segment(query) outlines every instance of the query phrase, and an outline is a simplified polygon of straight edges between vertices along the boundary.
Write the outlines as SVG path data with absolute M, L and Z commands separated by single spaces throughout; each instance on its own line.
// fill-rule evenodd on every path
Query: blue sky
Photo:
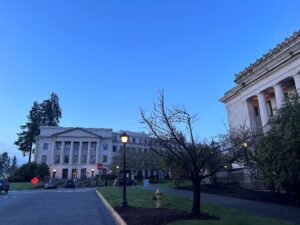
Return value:
M 234 75 L 284 39 L 300 28 L 299 11 L 300 1 L 250 1 L 245 0 L 219 1 L 140 1 L 23 1 L 0 1 L 0 152 L 8 150 L 12 156 L 18 152 L 13 144 L 20 125 L 26 122 L 26 116 L 33 102 L 48 98 L 51 92 L 56 92 L 60 99 L 63 115 L 60 126 L 98 127 L 143 131 L 143 127 L 140 123 L 139 107 L 150 108 L 157 97 L 158 89 L 164 89 L 168 105 L 183 104 L 192 113 L 198 113 L 198 121 L 195 127 L 198 137 L 209 138 L 225 132 L 227 121 L 225 106 L 217 100 L 233 86 Z M 24 160 L 18 155 L 19 161 Z

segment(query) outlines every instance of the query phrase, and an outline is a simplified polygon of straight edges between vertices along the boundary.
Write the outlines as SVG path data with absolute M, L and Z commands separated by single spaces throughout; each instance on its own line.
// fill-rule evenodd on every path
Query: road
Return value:
M 216 204 L 231 208 L 237 209 L 256 214 L 260 215 L 274 218 L 284 220 L 295 223 L 300 225 L 300 208 L 287 206 L 283 205 L 273 204 L 236 198 L 212 194 L 202 193 L 201 196 L 201 201 L 204 203 Z M 154 192 L 156 189 L 160 189 L 161 192 L 164 193 L 176 196 L 179 196 L 192 199 L 192 192 L 190 191 L 171 189 L 173 188 L 167 188 L 152 186 L 144 187 L 140 186 L 140 187 Z
M 8 194 L 0 193 L 0 225 L 57 225 L 116 225 L 111 216 L 98 197 L 94 188 L 82 188 L 80 189 L 67 189 L 45 190 L 38 190 L 10 191 Z

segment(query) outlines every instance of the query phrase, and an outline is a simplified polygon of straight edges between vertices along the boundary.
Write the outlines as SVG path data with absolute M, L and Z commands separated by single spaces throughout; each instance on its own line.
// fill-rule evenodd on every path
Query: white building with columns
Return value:
M 40 134 L 36 140 L 35 161 L 39 163 L 45 163 L 49 166 L 51 177 L 67 179 L 68 178 L 81 178 L 92 177 L 99 173 L 97 168 L 97 164 L 101 164 L 104 166 L 104 170 L 109 171 L 110 169 L 110 165 L 114 156 L 123 149 L 123 145 L 120 140 L 120 134 L 124 131 L 114 132 L 112 129 L 96 128 L 64 127 L 40 127 Z M 149 148 L 148 144 L 149 137 L 144 133 L 125 131 L 129 136 L 129 140 L 126 146 L 141 151 L 145 151 Z
M 242 71 L 236 75 L 235 80 L 236 86 L 224 94 L 220 101 L 225 103 L 230 127 L 238 127 L 243 126 L 250 127 L 259 131 L 267 124 L 269 118 L 276 113 L 276 109 L 280 107 L 286 98 L 296 93 L 297 90 L 300 90 L 300 31 L 298 31 L 278 45 Z

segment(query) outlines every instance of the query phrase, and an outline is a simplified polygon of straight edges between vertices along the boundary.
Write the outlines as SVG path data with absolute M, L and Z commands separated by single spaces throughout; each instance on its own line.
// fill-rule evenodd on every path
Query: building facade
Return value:
M 104 172 L 110 170 L 110 165 L 114 156 L 115 156 L 123 149 L 123 145 L 120 140 L 120 136 L 123 131 L 115 132 L 111 129 L 96 128 L 62 127 L 40 127 L 40 134 L 36 140 L 35 161 L 39 163 L 45 163 L 49 166 L 51 177 L 66 179 L 69 178 L 87 178 L 95 176 L 100 173 L 97 168 L 97 164 L 102 164 L 104 168 Z M 125 131 L 130 137 L 126 146 L 130 148 L 137 149 L 141 151 L 145 151 L 149 148 L 148 144 L 149 137 L 144 133 L 140 133 Z
M 297 90 L 300 90 L 300 31 L 298 31 L 278 45 L 242 71 L 236 75 L 235 80 L 236 86 L 224 94 L 220 101 L 225 103 L 230 127 L 249 127 L 258 131 L 263 129 L 266 125 L 269 119 L 283 103 L 285 99 L 290 97 L 295 94 Z

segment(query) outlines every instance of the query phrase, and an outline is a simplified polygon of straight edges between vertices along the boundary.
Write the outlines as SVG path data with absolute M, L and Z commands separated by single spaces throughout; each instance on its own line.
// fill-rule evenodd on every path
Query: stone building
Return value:
M 296 31 L 291 37 L 287 38 L 273 49 L 256 61 L 248 66 L 242 71 L 236 75 L 235 80 L 236 86 L 224 94 L 220 101 L 225 103 L 230 127 L 236 127 L 243 126 L 250 127 L 255 130 L 261 130 L 267 123 L 269 118 L 276 113 L 276 109 L 281 106 L 285 99 L 294 94 L 295 94 L 296 90 L 300 90 L 300 31 Z
M 40 127 L 40 134 L 36 140 L 35 161 L 39 163 L 46 163 L 50 168 L 50 172 L 52 177 L 65 179 L 70 178 L 81 178 L 92 177 L 98 174 L 97 164 L 102 164 L 105 171 L 109 172 L 111 163 L 114 156 L 123 149 L 123 145 L 120 140 L 120 134 L 125 131 L 114 132 L 112 129 L 94 128 L 66 127 Z M 143 151 L 147 150 L 149 147 L 147 142 L 149 139 L 145 133 L 141 133 L 126 131 L 125 132 L 129 135 L 129 140 L 126 146 L 129 148 L 137 149 Z

